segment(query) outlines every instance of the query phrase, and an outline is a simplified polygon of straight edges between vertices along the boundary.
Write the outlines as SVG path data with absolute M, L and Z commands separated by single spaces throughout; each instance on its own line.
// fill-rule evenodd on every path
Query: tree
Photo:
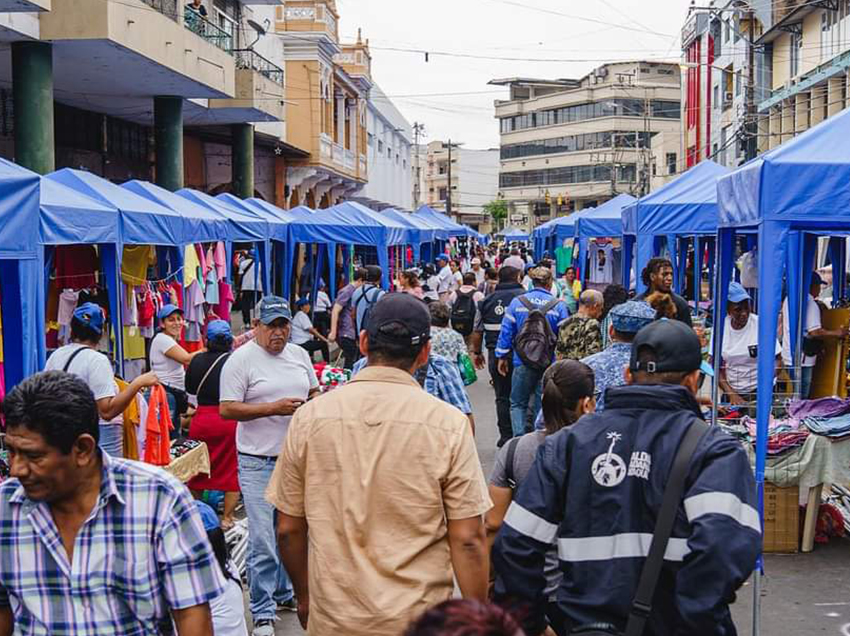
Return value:
M 492 201 L 484 206 L 484 211 L 492 218 L 495 231 L 499 231 L 504 228 L 504 222 L 507 218 L 508 214 L 508 207 L 507 202 L 503 199 L 497 199 Z

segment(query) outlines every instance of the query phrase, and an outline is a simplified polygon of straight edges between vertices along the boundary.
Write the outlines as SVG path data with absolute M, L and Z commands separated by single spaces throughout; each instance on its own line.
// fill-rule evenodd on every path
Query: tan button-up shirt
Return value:
M 290 516 L 306 517 L 309 529 L 309 546 L 310 636 L 397 636 L 424 610 L 451 597 L 454 586 L 447 532 L 447 519 L 464 519 L 483 515 L 492 505 L 467 417 L 455 408 L 428 395 L 408 373 L 387 367 L 366 367 L 349 383 L 297 409 L 266 493 L 268 501 Z

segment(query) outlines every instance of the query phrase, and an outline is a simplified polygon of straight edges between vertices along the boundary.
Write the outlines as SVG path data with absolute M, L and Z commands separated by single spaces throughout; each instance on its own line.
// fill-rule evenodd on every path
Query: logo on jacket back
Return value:
M 496 307 L 494 308 L 494 312 L 497 316 L 501 316 L 505 313 L 505 309 L 501 300 L 499 300 Z
M 613 452 L 615 444 L 621 439 L 622 434 L 614 432 L 608 432 L 607 437 L 611 442 L 607 452 L 596 457 L 591 467 L 592 476 L 597 483 L 606 487 L 613 487 L 618 485 L 625 479 L 627 472 L 626 464 L 622 458 Z

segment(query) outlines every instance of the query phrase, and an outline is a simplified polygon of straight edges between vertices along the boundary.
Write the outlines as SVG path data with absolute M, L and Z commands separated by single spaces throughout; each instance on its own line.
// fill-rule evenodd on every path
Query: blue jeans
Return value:
M 811 392 L 811 388 L 813 377 L 814 366 L 803 366 L 801 369 L 799 390 L 800 390 L 800 399 L 808 399 Z M 794 368 L 789 369 L 789 374 L 792 380 L 796 381 L 796 374 Z
M 531 369 L 521 364 L 514 367 L 513 371 L 511 393 L 510 397 L 511 405 L 511 420 L 514 437 L 525 434 L 529 405 L 530 401 L 535 418 L 541 407 L 542 385 L 543 372 Z
M 123 424 L 107 424 L 101 423 L 99 426 L 99 445 L 103 451 L 112 457 L 124 458 L 123 445 Z
M 262 619 L 275 619 L 276 603 L 286 602 L 293 597 L 292 585 L 279 557 L 276 539 L 276 519 L 274 506 L 266 502 L 264 494 L 276 461 L 272 458 L 266 459 L 238 454 L 238 477 L 248 521 L 249 540 L 247 560 L 247 572 L 250 596 L 250 609 L 255 623 Z

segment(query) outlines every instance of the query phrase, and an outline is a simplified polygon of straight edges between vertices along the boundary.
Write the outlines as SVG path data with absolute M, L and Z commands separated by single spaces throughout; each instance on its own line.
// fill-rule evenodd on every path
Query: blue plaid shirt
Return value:
M 113 458 L 102 452 L 103 468 L 100 497 L 76 538 L 71 563 L 47 503 L 30 500 L 17 479 L 7 479 L 0 487 L 0 606 L 11 606 L 18 633 L 56 636 L 151 635 L 171 632 L 170 610 L 179 610 L 209 602 L 224 591 L 224 580 L 189 491 L 176 479 L 160 469 L 145 464 Z
M 425 391 L 434 397 L 454 406 L 467 415 L 472 414 L 472 407 L 461 377 L 457 364 L 442 356 L 435 354 L 430 355 L 424 386 Z M 357 361 L 352 370 L 352 377 L 368 365 L 365 357 Z

